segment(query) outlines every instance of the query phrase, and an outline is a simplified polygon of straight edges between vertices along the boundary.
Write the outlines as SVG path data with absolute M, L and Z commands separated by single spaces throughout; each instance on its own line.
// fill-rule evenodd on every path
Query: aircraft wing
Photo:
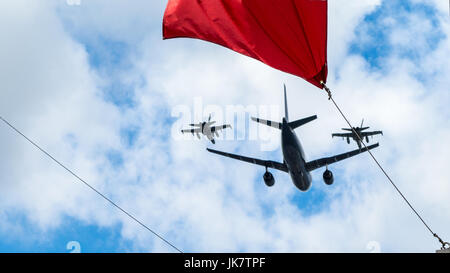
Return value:
M 305 167 L 308 172 L 327 165 L 346 159 L 359 154 L 368 150 L 378 147 L 380 145 L 377 143 L 367 147 L 367 149 L 363 148 L 364 149 L 358 149 L 345 153 L 330 157 L 323 158 L 312 161 L 306 163 Z
M 191 129 L 184 129 L 180 131 L 183 133 L 192 133 L 192 134 L 196 133 L 200 133 L 202 132 L 201 128 L 195 128 Z
M 254 164 L 260 165 L 266 167 L 276 169 L 281 171 L 288 172 L 288 168 L 285 164 L 273 161 L 257 159 L 229 153 L 219 151 L 207 148 L 207 151 L 218 154 L 224 156 L 239 160 Z
M 383 132 L 381 131 L 374 131 L 370 132 L 362 132 L 360 133 L 361 137 L 370 136 L 377 135 L 379 134 L 383 135 Z
M 215 126 L 211 127 L 211 132 L 213 133 L 220 130 L 228 128 L 232 128 L 231 127 L 230 125 L 223 125 L 219 126 Z
M 334 133 L 333 132 L 332 137 L 352 137 L 353 134 L 351 133 Z

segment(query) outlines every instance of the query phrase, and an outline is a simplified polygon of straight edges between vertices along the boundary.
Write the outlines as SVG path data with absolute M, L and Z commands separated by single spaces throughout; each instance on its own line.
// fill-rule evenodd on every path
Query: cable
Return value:
M 366 150 L 393 186 L 407 204 L 417 216 L 434 237 L 436 237 L 442 245 L 442 249 L 445 249 L 449 244 L 448 242 L 444 242 L 436 233 L 435 234 L 429 226 L 420 215 L 414 208 L 408 200 L 396 185 L 381 165 L 372 153 L 367 147 L 363 140 L 361 138 L 359 134 L 355 131 L 353 126 L 350 123 L 335 101 L 331 94 L 330 90 L 322 81 L 321 83 L 328 94 L 329 98 L 327 99 L 331 100 L 339 112 L 358 139 L 363 145 Z
M 150 232 L 174 249 L 180 253 L 184 253 L 180 249 L 175 246 L 160 235 L 151 229 L 136 218 L 114 202 L 99 191 L 84 180 L 55 158 L 42 148 L 29 138 L 10 123 L 7 120 L 0 116 L 0 119 L 7 125 L 17 133 L 24 138 L 30 143 L 37 148 L 56 163 L 59 165 L 85 185 L 95 192 L 100 196 L 133 220 Z

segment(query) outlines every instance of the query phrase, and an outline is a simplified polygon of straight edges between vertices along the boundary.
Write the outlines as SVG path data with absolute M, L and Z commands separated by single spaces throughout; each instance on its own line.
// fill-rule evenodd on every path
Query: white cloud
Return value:
M 365 252 L 370 241 L 380 241 L 382 251 L 433 251 L 435 243 L 405 206 L 366 154 L 332 167 L 342 175 L 330 188 L 322 184 L 319 170 L 313 186 L 323 192 L 329 204 L 317 213 L 309 215 L 290 200 L 295 196 L 305 197 L 310 194 L 297 191 L 286 174 L 276 173 L 277 184 L 272 188 L 265 187 L 260 176 L 262 170 L 254 166 L 217 157 L 205 151 L 206 142 L 175 141 L 165 133 L 169 131 L 161 111 L 179 104 L 191 105 L 193 96 L 201 96 L 205 104 L 269 104 L 282 102 L 282 83 L 287 82 L 291 120 L 318 113 L 318 120 L 297 130 L 310 159 L 354 148 L 339 139 L 331 140 L 330 133 L 346 125 L 327 101 L 325 93 L 296 78 L 271 69 L 256 61 L 204 42 L 179 39 L 163 41 L 159 35 L 163 5 L 140 1 L 132 4 L 121 2 L 105 7 L 105 1 L 84 2 L 78 7 L 58 7 L 58 14 L 71 23 L 71 35 L 94 38 L 96 34 L 129 43 L 133 49 L 130 62 L 134 65 L 121 76 L 125 79 L 142 76 L 147 80 L 145 85 L 136 87 L 136 108 L 120 109 L 102 100 L 98 87 L 102 80 L 89 65 L 84 47 L 71 37 L 50 4 L 28 5 L 23 0 L 0 4 L 0 33 L 14 33 L 14 39 L 3 38 L 0 59 L 5 60 L 0 68 L 2 95 L 0 102 L 2 114 L 91 183 L 106 193 L 149 226 L 185 251 L 308 251 Z M 329 44 L 330 72 L 329 84 L 341 106 L 355 125 L 363 118 L 374 129 L 383 129 L 386 135 L 380 139 L 381 147 L 374 152 L 400 187 L 443 238 L 450 237 L 445 231 L 449 223 L 447 198 L 449 191 L 444 170 L 450 147 L 445 141 L 449 135 L 447 102 L 449 39 L 447 24 L 441 17 L 441 31 L 446 31 L 446 38 L 415 67 L 410 61 L 394 55 L 390 58 L 387 71 L 372 72 L 363 58 L 347 54 L 348 45 L 355 37 L 354 30 L 364 16 L 379 5 L 380 1 L 330 1 Z M 21 210 L 44 230 L 59 227 L 61 216 L 68 215 L 89 223 L 105 226 L 123 222 L 122 236 L 135 242 L 133 250 L 154 251 L 171 251 L 167 246 L 104 202 L 32 147 L 4 127 L 0 132 L 1 149 L 8 160 L 1 165 L 1 205 L 4 210 Z M 270 155 L 260 152 L 256 143 L 220 142 L 216 148 L 263 157 Z M 128 147 L 120 141 L 120 128 L 138 125 L 141 129 L 134 146 Z M 107 162 L 106 155 L 111 148 L 121 152 L 124 165 L 115 169 Z M 424 83 L 415 77 L 418 70 L 431 79 Z M 407 30 L 411 36 L 423 33 L 417 26 Z M 15 228 L 2 223 L 3 231 Z M 402 32 L 393 25 L 391 33 Z M 417 15 L 407 15 L 418 22 Z M 413 50 L 429 50 L 425 46 Z M 340 78 L 334 77 L 338 69 Z M 149 27 L 148 34 L 142 26 Z
M 97 169 L 104 159 L 103 152 L 119 144 L 117 133 L 120 121 L 117 110 L 104 102 L 98 95 L 95 73 L 89 68 L 86 54 L 81 45 L 72 40 L 65 32 L 51 5 L 47 3 L 29 3 L 25 1 L 2 2 L 1 13 L 0 32 L 4 34 L 0 54 L 3 61 L 1 67 L 1 96 L 0 104 L 3 116 L 62 161 L 78 171 L 80 175 L 88 180 L 99 181 L 99 173 Z M 43 228 L 58 225 L 60 213 L 67 212 L 79 216 L 88 214 L 86 208 L 78 205 L 93 199 L 92 193 L 73 183 L 74 179 L 9 129 L 2 124 L 1 140 L 1 149 L 6 152 L 1 168 L 2 208 L 26 209 L 29 217 Z M 98 202 L 93 202 L 94 209 Z

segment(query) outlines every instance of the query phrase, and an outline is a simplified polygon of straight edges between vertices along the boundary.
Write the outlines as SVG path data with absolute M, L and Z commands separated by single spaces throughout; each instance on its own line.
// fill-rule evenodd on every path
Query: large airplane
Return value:
M 368 129 L 371 127 L 363 127 L 364 118 L 361 123 L 360 127 L 346 128 L 342 128 L 342 130 L 346 131 L 350 131 L 350 133 L 334 133 L 333 132 L 332 137 L 340 137 L 347 138 L 347 143 L 350 144 L 350 138 L 352 138 L 357 144 L 360 150 L 361 148 L 361 141 L 365 138 L 367 143 L 369 143 L 369 136 L 377 135 L 379 134 L 383 135 L 383 131 L 362 132 L 363 131 Z
M 316 169 L 326 166 L 326 169 L 323 174 L 323 180 L 327 185 L 331 185 L 334 181 L 333 173 L 328 168 L 329 165 L 356 155 L 379 146 L 378 143 L 372 145 L 363 150 L 360 149 L 337 155 L 323 158 L 311 161 L 306 161 L 304 151 L 301 144 L 294 131 L 294 129 L 299 127 L 317 118 L 316 115 L 290 122 L 288 119 L 288 111 L 286 93 L 286 87 L 284 87 L 285 116 L 281 123 L 252 117 L 252 120 L 281 130 L 281 146 L 284 159 L 283 163 L 267 160 L 262 160 L 224 152 L 211 149 L 206 149 L 210 152 L 246 162 L 263 166 L 266 170 L 263 176 L 265 184 L 270 187 L 274 185 L 275 181 L 274 176 L 268 171 L 268 167 L 289 173 L 294 184 L 300 191 L 306 191 L 310 188 L 312 181 L 310 172 Z
M 192 135 L 196 134 L 199 140 L 200 138 L 200 133 L 201 133 L 207 137 L 214 145 L 215 141 L 214 136 L 219 137 L 218 131 L 223 130 L 221 129 L 231 128 L 231 125 L 225 124 L 227 125 L 215 126 L 210 126 L 215 123 L 215 121 L 211 121 L 211 115 L 210 113 L 207 123 L 206 121 L 195 124 L 190 124 L 191 127 L 196 127 L 198 128 L 184 129 L 180 131 L 183 133 L 192 133 Z

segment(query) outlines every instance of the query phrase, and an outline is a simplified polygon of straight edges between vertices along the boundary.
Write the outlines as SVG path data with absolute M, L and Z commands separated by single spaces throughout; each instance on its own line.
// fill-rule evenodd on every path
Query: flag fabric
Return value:
M 326 83 L 327 73 L 327 1 L 321 0 L 169 0 L 165 12 L 163 22 L 163 38 L 167 39 L 180 37 L 200 39 L 224 46 L 235 51 L 258 60 L 274 68 L 300 77 L 320 88 L 324 87 L 321 82 Z

